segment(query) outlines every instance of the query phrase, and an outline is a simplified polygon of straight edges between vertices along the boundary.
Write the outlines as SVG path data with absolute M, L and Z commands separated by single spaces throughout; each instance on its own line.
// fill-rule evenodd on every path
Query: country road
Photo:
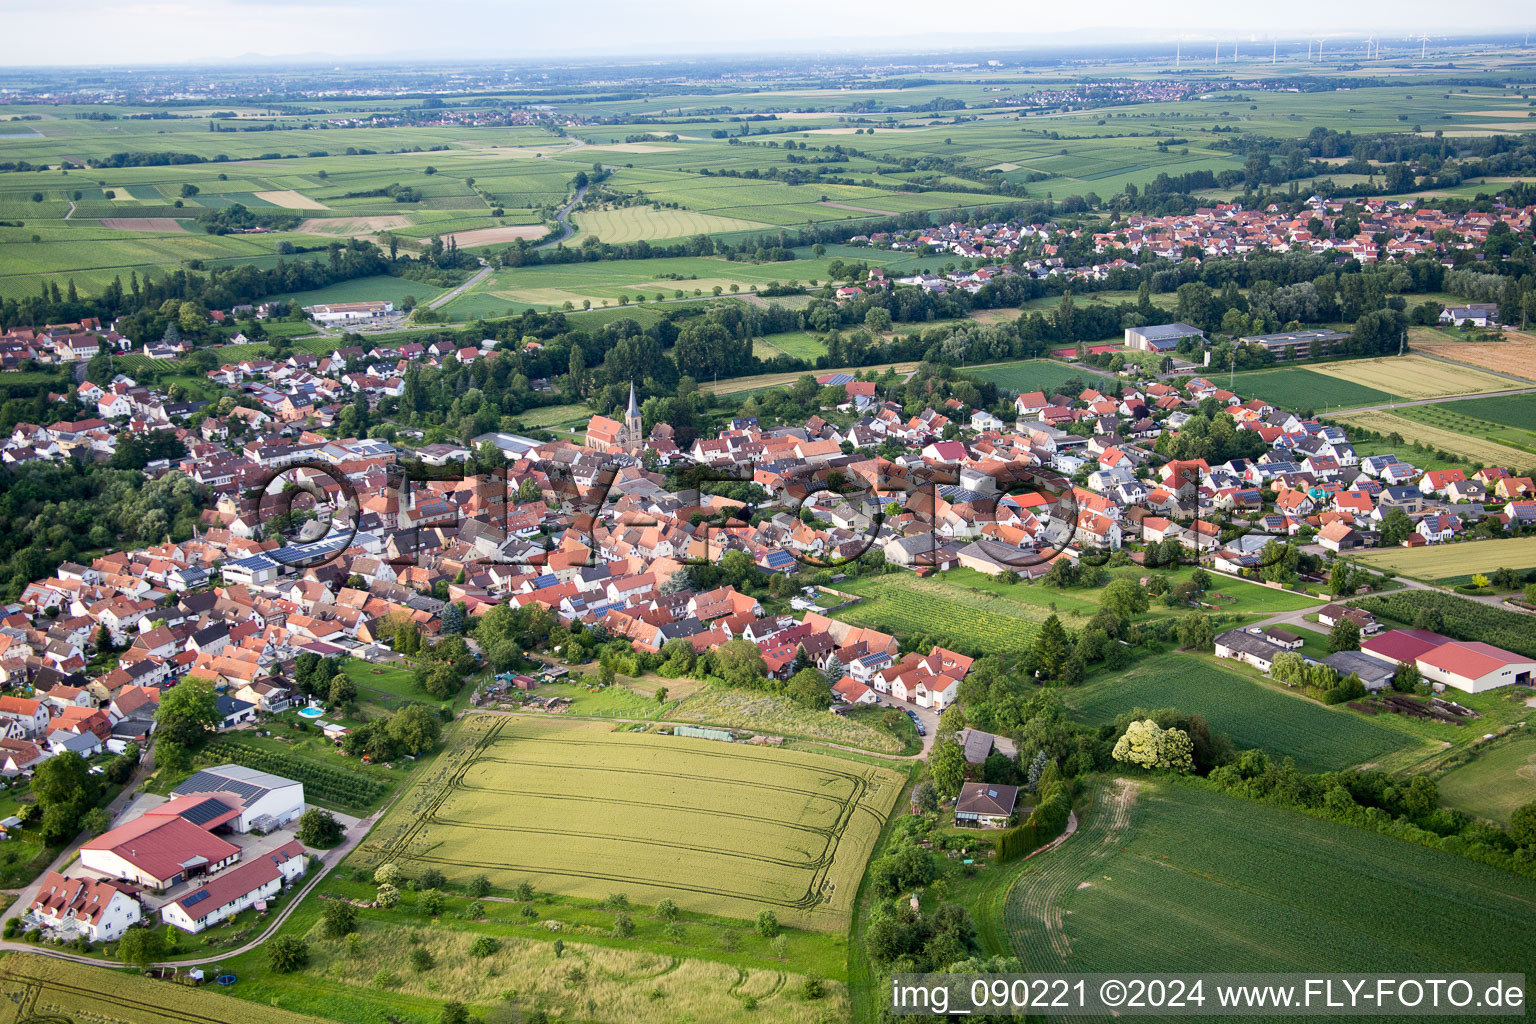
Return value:
M 425 308 L 431 310 L 436 309 L 457 297 L 492 273 L 493 268 L 487 263 L 475 274 L 460 285 L 430 301 Z
M 568 217 L 572 209 L 581 202 L 589 189 L 590 185 L 583 185 L 578 189 L 573 197 L 559 209 L 555 218 L 561 227 L 561 233 L 555 238 L 533 247 L 536 251 L 559 245 L 575 233 L 575 229 L 570 225 Z

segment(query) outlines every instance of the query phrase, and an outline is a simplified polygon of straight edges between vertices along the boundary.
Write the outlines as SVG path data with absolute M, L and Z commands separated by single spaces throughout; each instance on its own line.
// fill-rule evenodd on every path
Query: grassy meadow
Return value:
M 1135 708 L 1153 709 L 1171 707 L 1205 716 L 1213 729 L 1228 734 L 1239 748 L 1261 748 L 1278 757 L 1292 757 L 1304 771 L 1334 770 L 1381 760 L 1389 755 L 1421 746 L 1417 739 L 1387 725 L 1385 718 L 1373 719 L 1343 708 L 1332 708 L 1249 677 L 1187 656 L 1172 654 L 1148 660 L 1115 677 L 1096 681 L 1063 694 L 1075 717 L 1092 724 L 1107 722 Z

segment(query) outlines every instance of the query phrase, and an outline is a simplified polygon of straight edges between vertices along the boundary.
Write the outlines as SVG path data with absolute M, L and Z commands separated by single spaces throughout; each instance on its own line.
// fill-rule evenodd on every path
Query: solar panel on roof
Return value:
M 180 816 L 192 823 L 201 826 L 232 809 L 217 799 L 209 798 L 182 812 Z
M 199 890 L 190 894 L 182 899 L 183 906 L 188 907 L 192 906 L 208 898 L 209 894 L 206 890 Z

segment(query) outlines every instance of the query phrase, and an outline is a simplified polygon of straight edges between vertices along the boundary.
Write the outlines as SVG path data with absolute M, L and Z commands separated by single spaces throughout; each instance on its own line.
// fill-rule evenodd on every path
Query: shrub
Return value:
M 491 883 L 486 875 L 482 874 L 476 876 L 468 883 L 467 888 L 470 895 L 477 897 L 482 897 L 488 894 L 491 890 Z
M 422 912 L 431 917 L 436 917 L 442 914 L 446 906 L 446 898 L 442 892 L 434 888 L 429 888 L 421 891 L 417 899 L 417 906 Z
M 771 910 L 763 910 L 757 915 L 755 927 L 759 935 L 768 938 L 776 936 L 781 931 L 775 912 Z
M 469 948 L 470 955 L 477 958 L 483 958 L 493 955 L 499 948 L 499 942 L 491 936 L 482 935 L 476 938 Z
M 353 932 L 356 928 L 357 911 L 353 905 L 342 900 L 327 900 L 322 914 L 326 935 L 332 938 L 339 938 Z
M 619 913 L 614 920 L 613 933 L 616 937 L 623 938 L 627 938 L 633 935 L 635 928 L 633 920 L 627 913 Z
M 372 984 L 378 988 L 392 988 L 400 984 L 400 978 L 388 969 L 381 969 L 375 973 L 372 979 Z
M 387 884 L 393 886 L 398 886 L 402 875 L 400 868 L 392 863 L 386 863 L 379 866 L 376 870 L 373 877 L 375 882 L 382 885 Z
M 408 955 L 411 965 L 418 973 L 430 970 L 435 964 L 435 959 L 430 951 L 423 946 L 415 946 Z
M 399 889 L 395 886 L 387 883 L 379 886 L 375 898 L 376 904 L 383 909 L 391 909 L 400 903 L 401 895 Z
M 267 944 L 267 950 L 269 966 L 276 973 L 290 973 L 306 966 L 311 958 L 308 943 L 296 936 L 279 936 Z

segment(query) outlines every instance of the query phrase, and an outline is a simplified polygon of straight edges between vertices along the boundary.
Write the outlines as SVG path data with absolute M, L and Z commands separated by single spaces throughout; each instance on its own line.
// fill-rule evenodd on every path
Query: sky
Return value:
M 5 65 L 210 63 L 250 54 L 284 57 L 328 55 L 345 61 L 405 56 L 420 58 L 559 58 L 601 54 L 644 58 L 686 53 L 941 49 L 981 44 L 1017 47 L 1132 40 L 1281 39 L 1373 33 L 1415 39 L 1420 33 L 1525 32 L 1536 26 L 1536 3 L 1520 0 L 1291 0 L 1283 4 L 1236 3 L 1231 0 L 1104 0 L 1076 4 L 1036 0 L 974 0 L 954 8 L 921 0 L 776 0 L 771 5 L 727 0 L 583 0 L 574 4 L 541 0 L 0 0 Z

